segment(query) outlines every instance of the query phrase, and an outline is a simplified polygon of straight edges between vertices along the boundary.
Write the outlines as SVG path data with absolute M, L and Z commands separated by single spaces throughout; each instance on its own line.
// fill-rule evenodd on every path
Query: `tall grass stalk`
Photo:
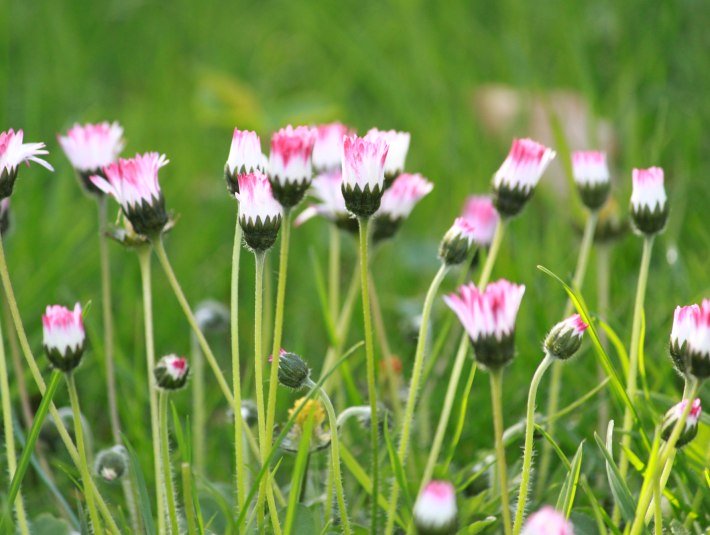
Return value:
M 170 458 L 169 442 L 168 423 L 168 409 L 169 393 L 162 389 L 159 393 L 160 445 L 161 459 L 163 470 L 163 476 L 165 484 L 165 492 L 167 503 L 168 516 L 172 535 L 178 535 L 180 532 L 175 496 L 175 489 L 173 479 L 172 468 Z
M 510 507 L 507 480 L 507 475 L 505 451 L 505 445 L 503 439 L 504 427 L 503 423 L 502 400 L 502 391 L 503 369 L 498 369 L 489 371 L 490 378 L 494 431 L 495 450 L 497 462 L 497 471 L 500 489 L 501 509 L 502 521 L 504 529 L 504 534 L 509 535 L 512 533 Z

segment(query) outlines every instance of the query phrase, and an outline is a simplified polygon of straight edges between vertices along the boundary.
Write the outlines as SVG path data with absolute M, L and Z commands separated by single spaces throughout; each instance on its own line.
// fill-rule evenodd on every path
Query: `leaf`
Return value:
M 579 446 L 572 460 L 571 465 L 560 492 L 555 509 L 564 513 L 567 519 L 570 516 L 580 476 L 583 453 L 584 440 Z
M 383 426 L 383 433 L 392 469 L 400 489 L 402 489 L 402 496 L 407 505 L 409 511 L 411 511 L 413 506 L 409 489 L 402 464 L 392 441 L 389 429 L 388 418 L 389 417 L 385 416 L 385 422 Z
M 325 325 L 329 343 L 333 347 L 338 347 L 338 337 L 335 326 L 335 320 L 331 315 L 329 305 L 325 280 L 314 249 L 310 247 L 309 254 L 312 266 L 312 270 L 316 286 L 317 293 Z
M 625 346 L 618 335 L 611 326 L 597 317 L 597 321 L 614 347 L 616 351 L 620 361 L 624 375 L 628 375 L 629 359 Z
M 614 420 L 610 420 L 607 430 L 607 443 L 605 444 L 596 432 L 594 434 L 595 440 L 606 460 L 606 468 L 608 481 L 616 504 L 624 517 L 629 522 L 633 522 L 635 511 L 635 505 L 631 494 L 625 481 L 621 476 L 620 473 L 611 453 L 614 424 Z
M 283 529 L 285 533 L 293 533 L 292 529 L 296 524 L 296 517 L 303 481 L 309 460 L 309 451 L 312 433 L 314 425 L 314 417 L 315 413 L 312 411 L 307 417 L 301 433 L 296 460 L 292 472 L 290 491 Z M 329 477 L 332 477 L 331 471 L 329 471 Z M 311 533 L 316 530 L 310 530 Z M 300 533 L 298 530 L 294 532 Z
M 647 381 L 645 366 L 645 356 L 644 347 L 645 339 L 646 319 L 645 312 L 642 308 L 641 313 L 641 327 L 639 335 L 638 364 L 642 388 L 646 401 L 649 401 L 650 397 Z
M 473 361 L 467 382 L 460 401 L 459 415 L 456 428 L 450 444 L 449 452 L 446 458 L 445 466 L 449 466 L 452 460 L 459 441 L 462 434 L 468 411 L 467 412 L 467 407 L 470 397 L 469 393 L 470 393 L 477 368 L 477 362 Z
M 489 516 L 484 519 L 479 521 L 474 522 L 462 529 L 457 533 L 461 534 L 470 535 L 474 535 L 483 532 L 484 529 L 492 525 L 497 521 L 496 517 Z
M 151 499 L 148 492 L 144 476 L 142 471 L 135 451 L 128 439 L 123 435 L 123 442 L 129 454 L 130 462 L 130 466 L 135 476 L 135 481 L 139 497 L 139 508 L 141 515 L 144 528 L 147 535 L 155 535 L 156 531 L 151 508 Z
M 54 517 L 48 513 L 42 513 L 32 520 L 31 524 L 32 534 L 35 535 L 70 535 L 72 532 L 71 528 L 65 520 Z

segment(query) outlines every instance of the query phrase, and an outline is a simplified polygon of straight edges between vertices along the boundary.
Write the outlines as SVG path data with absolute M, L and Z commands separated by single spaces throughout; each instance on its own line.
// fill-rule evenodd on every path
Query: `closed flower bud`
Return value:
M 121 445 L 117 445 L 110 448 L 100 451 L 95 459 L 94 468 L 95 473 L 107 483 L 113 483 L 118 481 L 124 477 L 127 473 L 129 468 L 129 458 L 125 447 Z
M 379 208 L 384 189 L 384 167 L 389 148 L 385 140 L 378 136 L 368 136 L 361 138 L 354 135 L 344 138 L 343 145 L 342 178 L 343 176 L 342 191 L 347 209 L 358 217 L 371 217 Z
M 555 358 L 562 360 L 568 359 L 575 354 L 581 345 L 582 337 L 584 332 L 588 326 L 582 319 L 579 314 L 576 314 L 555 325 L 546 338 L 544 344 L 545 352 Z
M 366 138 L 372 139 L 381 138 L 389 147 L 384 167 L 384 188 L 388 189 L 399 175 L 404 172 L 406 159 L 410 143 L 410 133 L 392 130 L 384 131 L 373 128 L 367 133 Z
M 462 216 L 470 224 L 473 229 L 473 242 L 480 247 L 489 247 L 492 241 L 500 218 L 496 210 L 490 197 L 486 196 L 471 196 L 467 198 L 463 211 Z
M 693 401 L 689 412 L 686 418 L 684 427 L 676 444 L 676 448 L 680 448 L 687 444 L 694 439 L 698 431 L 698 424 L 701 412 L 701 400 L 697 398 Z M 687 406 L 688 400 L 683 400 L 667 411 L 662 424 L 661 436 L 664 441 L 668 441 L 676 424 L 680 419 Z
M 58 141 L 73 167 L 78 174 L 82 185 L 87 192 L 97 195 L 103 195 L 103 191 L 93 184 L 90 178 L 93 175 L 103 176 L 103 168 L 115 162 L 124 146 L 123 129 L 117 122 L 112 123 L 105 122 L 97 124 L 88 124 L 82 125 L 76 124 L 63 136 L 58 136 Z
M 130 222 L 136 232 L 149 237 L 161 233 L 168 222 L 169 218 L 165 208 L 165 202 L 158 180 L 158 171 L 169 162 L 164 155 L 160 155 L 156 152 L 150 152 L 127 159 L 121 159 L 103 168 L 103 175 L 92 175 L 90 179 L 98 189 L 114 197 L 121 207 L 124 214 Z
M 631 217 L 635 228 L 641 233 L 647 235 L 653 235 L 659 233 L 665 226 L 668 215 L 668 204 L 664 184 L 664 170 L 656 166 L 648 169 L 634 169 L 632 174 Z
M 688 340 L 688 345 L 689 365 L 687 373 L 701 380 L 707 379 L 710 375 L 710 299 L 705 299 L 700 306 L 700 308 L 694 318 L 693 327 Z
M 413 511 L 413 519 L 418 535 L 446 535 L 456 533 L 458 512 L 454 487 L 449 481 L 430 481 L 422 490 L 415 503 Z
M 438 256 L 445 264 L 450 266 L 457 265 L 465 261 L 469 254 L 473 245 L 475 230 L 470 221 L 464 218 L 457 218 L 452 226 L 444 236 L 440 245 Z
M 514 139 L 509 154 L 493 178 L 493 190 L 494 204 L 499 214 L 503 217 L 512 217 L 518 214 L 531 197 L 542 175 L 556 154 L 553 150 L 530 139 Z
M 0 200 L 10 197 L 14 189 L 14 185 L 17 177 L 20 164 L 32 161 L 41 165 L 50 171 L 54 170 L 52 166 L 44 160 L 38 157 L 39 156 L 48 154 L 44 143 L 23 143 L 23 130 L 15 131 L 11 129 L 4 132 L 0 132 Z
M 267 178 L 264 174 L 257 172 L 239 176 L 239 222 L 244 234 L 244 240 L 249 248 L 258 253 L 266 251 L 272 247 L 276 240 L 282 221 L 282 207 L 273 197 L 272 188 Z
M 176 390 L 181 388 L 186 384 L 189 373 L 189 365 L 187 361 L 184 357 L 180 357 L 174 354 L 170 354 L 161 358 L 155 366 L 153 371 L 156 382 L 156 386 L 160 389 L 167 390 Z
M 695 327 L 696 318 L 700 312 L 700 307 L 696 304 L 692 305 L 675 307 L 674 318 L 670 339 L 669 352 L 675 367 L 683 376 L 687 373 L 689 365 L 689 355 L 688 340 Z
M 525 289 L 525 285 L 517 285 L 503 279 L 487 285 L 484 291 L 478 290 L 473 283 L 461 286 L 458 294 L 454 293 L 444 297 L 445 302 L 456 314 L 472 341 L 476 360 L 485 367 L 493 370 L 501 368 L 509 363 L 514 358 L 514 338 L 516 318 Z
M 374 242 L 390 238 L 395 234 L 404 219 L 408 217 L 417 203 L 433 189 L 433 184 L 419 174 L 401 174 L 394 181 L 391 187 L 384 192 L 379 210 L 374 215 L 372 238 Z
M 315 133 L 311 128 L 303 126 L 294 128 L 290 125 L 279 130 L 272 136 L 268 175 L 273 191 L 274 198 L 285 208 L 290 208 L 298 204 L 303 198 L 312 181 L 312 154 L 315 141 Z
M 610 178 L 607 164 L 606 153 L 597 151 L 577 151 L 572 153 L 572 158 L 573 176 L 582 200 L 586 207 L 593 211 L 598 210 L 606 201 L 609 195 L 610 189 Z
M 227 162 L 225 166 L 225 177 L 228 190 L 231 194 L 236 196 L 239 191 L 239 184 L 238 180 L 240 176 L 251 173 L 258 172 L 265 173 L 268 165 L 267 159 L 262 152 L 260 140 L 259 136 L 253 131 L 243 131 L 235 128 Z
M 281 350 L 278 361 L 278 380 L 282 385 L 295 390 L 299 390 L 306 387 L 310 377 L 310 370 L 304 360 L 299 355 Z
M 538 511 L 529 516 L 522 529 L 521 535 L 574 535 L 574 528 L 571 522 L 567 521 L 566 517 L 561 513 L 549 506 L 545 506 Z
M 342 149 L 344 137 L 352 134 L 349 128 L 341 123 L 335 122 L 336 123 L 323 124 L 315 127 L 315 141 L 312 154 L 312 162 L 313 168 L 316 173 L 321 173 L 341 170 L 342 160 Z
M 73 371 L 80 363 L 84 351 L 85 337 L 81 305 L 77 302 L 73 310 L 59 305 L 47 306 L 46 311 L 42 318 L 43 326 L 43 346 L 49 360 L 54 368 L 66 373 Z
M 0 201 L 0 235 L 5 237 L 10 227 L 10 198 L 6 197 Z

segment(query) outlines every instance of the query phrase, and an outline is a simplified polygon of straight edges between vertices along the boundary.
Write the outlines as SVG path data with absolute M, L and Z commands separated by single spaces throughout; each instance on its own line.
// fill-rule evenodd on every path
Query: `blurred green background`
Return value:
M 410 362 L 414 350 L 401 333 L 402 310 L 417 310 L 437 265 L 436 246 L 468 194 L 488 191 L 490 178 L 506 154 L 512 137 L 550 131 L 549 124 L 566 124 L 567 136 L 543 138 L 564 156 L 567 149 L 610 147 L 616 198 L 624 210 L 629 200 L 631 167 L 664 166 L 671 205 L 669 229 L 657 240 L 648 289 L 646 356 L 651 389 L 678 397 L 678 381 L 665 355 L 674 307 L 710 296 L 708 203 L 710 199 L 708 66 L 710 3 L 699 0 L 670 2 L 549 0 L 542 2 L 398 1 L 238 2 L 5 0 L 0 19 L 0 130 L 24 128 L 26 141 L 46 141 L 56 173 L 50 174 L 37 166 L 22 170 L 12 201 L 14 230 L 6 241 L 11 273 L 31 342 L 40 351 L 42 310 L 46 303 L 100 300 L 95 203 L 83 195 L 54 137 L 75 122 L 118 120 L 125 128 L 127 155 L 150 150 L 164 151 L 172 162 L 160 174 L 168 206 L 181 216 L 166 245 L 191 303 L 212 297 L 227 302 L 235 204 L 226 193 L 222 172 L 234 126 L 258 130 L 266 149 L 270 133 L 281 125 L 341 120 L 363 132 L 373 126 L 411 131 L 412 139 L 407 167 L 432 179 L 436 188 L 415 210 L 396 239 L 379 250 L 373 267 L 394 351 Z M 494 273 L 528 285 L 519 321 L 518 358 L 508 371 L 506 417 L 510 424 L 523 415 L 529 377 L 539 360 L 541 337 L 560 316 L 565 299 L 559 287 L 534 267 L 540 263 L 567 278 L 574 269 L 582 211 L 563 178 L 544 178 L 534 200 L 512 225 Z M 112 245 L 121 411 L 129 437 L 147 455 L 148 428 L 138 270 L 135 255 Z M 324 221 L 312 221 L 293 232 L 284 346 L 304 355 L 317 371 L 327 344 L 308 251 L 314 250 L 325 270 L 328 232 Z M 627 341 L 641 240 L 628 234 L 613 251 L 611 324 Z M 78 385 L 100 447 L 109 437 L 105 406 L 99 306 L 87 318 L 95 350 L 81 368 Z M 155 265 L 156 348 L 159 354 L 189 351 L 188 327 L 163 277 Z M 477 377 L 470 405 L 484 407 L 465 429 L 457 460 L 464 463 L 490 441 L 487 381 Z M 593 352 L 589 348 L 566 371 L 564 400 L 570 402 L 595 384 Z M 250 355 L 253 303 L 251 254 L 244 254 L 241 319 L 243 352 Z M 214 415 L 212 471 L 217 472 L 231 460 L 230 430 Z M 597 414 L 592 410 L 571 416 L 562 445 L 590 437 Z M 344 279 L 348 279 L 355 250 L 351 242 L 344 247 Z M 585 295 L 595 307 L 594 258 Z M 217 416 L 223 407 L 216 387 L 210 400 Z M 214 339 L 227 370 L 226 341 Z M 437 302 L 434 330 L 448 312 Z M 445 385 L 433 383 L 434 400 L 443 395 Z M 190 394 L 176 396 L 185 413 Z M 350 340 L 359 340 L 359 321 L 355 321 Z M 357 368 L 356 377 L 364 386 L 364 368 Z M 290 394 L 280 393 L 283 406 L 290 402 Z

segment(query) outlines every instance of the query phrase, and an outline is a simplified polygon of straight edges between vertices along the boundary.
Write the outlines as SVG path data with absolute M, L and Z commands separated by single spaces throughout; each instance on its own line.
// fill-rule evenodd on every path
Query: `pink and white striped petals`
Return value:
M 458 217 L 443 237 L 439 250 L 439 258 L 448 265 L 457 265 L 463 262 L 468 256 L 475 239 L 476 230 L 471 221 L 462 217 Z
M 115 162 L 124 146 L 123 129 L 118 122 L 109 123 L 103 122 L 95 124 L 88 123 L 83 125 L 77 124 L 70 128 L 64 136 L 58 136 L 58 140 L 62 148 L 75 170 L 81 173 L 91 172 L 100 173 L 102 168 Z
M 277 182 L 283 186 L 289 183 L 299 183 L 310 182 L 312 175 L 312 153 L 316 137 L 313 129 L 303 126 L 293 127 L 289 125 L 273 134 L 271 141 L 271 149 L 269 159 L 269 174 L 273 182 Z
M 667 197 L 664 186 L 664 170 L 656 166 L 646 169 L 633 169 L 632 176 L 631 215 L 636 229 L 643 234 L 650 235 L 656 234 L 664 228 L 668 215 L 668 206 Z
M 688 373 L 699 379 L 707 379 L 710 375 L 710 299 L 705 299 L 701 304 L 698 311 L 694 316 L 694 320 L 692 329 L 688 339 L 688 351 L 690 359 L 689 362 L 690 366 Z
M 418 201 L 431 192 L 434 185 L 419 174 L 405 174 L 400 175 L 394 181 L 391 187 L 385 191 L 382 197 L 380 208 L 376 214 L 378 216 L 384 216 L 393 220 L 402 219 L 408 217 Z
M 457 525 L 457 519 L 458 511 L 454 486 L 448 481 L 435 481 L 428 482 L 419 495 L 415 503 L 413 511 L 414 522 L 419 534 L 444 534 L 455 533 Z
M 18 168 L 21 163 L 35 162 L 41 165 L 50 171 L 54 171 L 53 167 L 43 159 L 38 157 L 48 154 L 44 143 L 23 143 L 23 130 L 15 131 L 11 129 L 0 133 L 0 200 L 8 197 L 12 194 L 17 176 Z
M 404 172 L 404 165 L 407 159 L 407 152 L 409 152 L 409 143 L 412 136 L 407 132 L 399 132 L 395 130 L 380 130 L 372 127 L 365 137 L 367 139 L 380 139 L 384 141 L 389 148 L 385 162 L 385 177 L 388 187 L 398 175 Z
M 463 211 L 462 217 L 468 221 L 473 227 L 473 241 L 478 245 L 482 247 L 488 247 L 491 243 L 497 227 L 500 218 L 489 196 L 470 196 L 466 201 Z
M 701 413 L 701 400 L 696 397 L 693 401 L 686 418 L 684 426 L 676 443 L 676 448 L 680 448 L 684 446 L 694 439 L 697 434 L 699 421 Z M 683 400 L 672 407 L 667 412 L 662 423 L 661 436 L 665 442 L 669 440 L 674 428 L 681 418 L 688 405 L 689 400 Z
M 564 515 L 548 505 L 538 511 L 530 515 L 522 528 L 521 535 L 574 535 L 574 528 L 571 522 L 567 521 Z
M 689 354 L 688 341 L 695 329 L 696 319 L 700 312 L 700 307 L 696 304 L 691 305 L 675 307 L 674 318 L 670 339 L 669 352 L 675 367 L 682 374 L 686 374 L 689 365 L 688 362 Z
M 379 207 L 384 187 L 384 168 L 389 146 L 380 136 L 367 136 L 363 138 L 354 135 L 344 138 L 343 145 L 342 175 L 343 179 L 342 190 L 346 205 L 349 211 L 360 217 L 369 217 L 375 213 Z
M 77 302 L 72 310 L 60 305 L 47 306 L 45 313 L 42 317 L 43 329 L 43 346 L 50 361 L 55 368 L 65 372 L 71 372 L 79 363 L 84 350 L 85 336 L 81 305 Z
M 574 355 L 580 347 L 583 334 L 588 327 L 579 314 L 575 314 L 555 325 L 546 338 L 544 344 L 545 350 L 549 355 L 562 360 L 567 359 Z
M 247 245 L 256 252 L 262 252 L 268 250 L 275 241 L 281 224 L 283 209 L 273 196 L 272 187 L 267 177 L 262 173 L 256 172 L 243 175 L 238 178 L 239 188 L 239 219 Z
M 338 122 L 325 124 L 315 126 L 315 142 L 312 155 L 312 162 L 314 170 L 319 173 L 328 172 L 341 169 L 342 161 L 342 149 L 344 137 L 351 134 L 351 130 L 346 126 Z
M 170 354 L 163 357 L 159 360 L 154 369 L 154 375 L 156 380 L 156 384 L 158 388 L 166 390 L 175 390 L 181 388 L 186 384 L 189 373 L 189 365 L 186 358 L 178 356 L 174 354 Z
M 238 177 L 241 175 L 258 171 L 264 173 L 268 165 L 266 157 L 262 152 L 260 139 L 258 135 L 252 131 L 240 130 L 235 127 L 225 170 L 225 174 L 230 192 L 235 195 L 238 193 Z

